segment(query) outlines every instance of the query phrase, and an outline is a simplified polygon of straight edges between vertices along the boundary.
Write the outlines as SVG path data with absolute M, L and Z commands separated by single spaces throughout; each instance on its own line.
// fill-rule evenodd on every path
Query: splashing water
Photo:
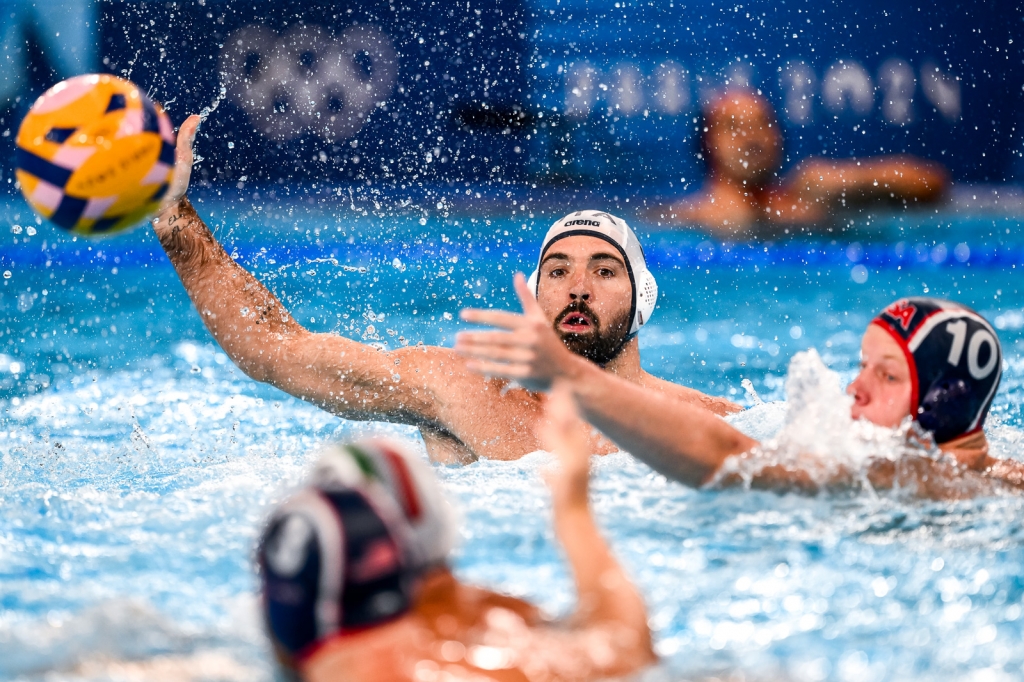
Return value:
M 767 476 L 770 480 L 782 470 L 786 480 L 796 480 L 799 487 L 815 491 L 836 486 L 874 490 L 868 479 L 869 468 L 882 462 L 898 463 L 895 484 L 916 486 L 918 474 L 927 475 L 928 471 L 916 471 L 914 466 L 906 466 L 909 460 L 930 462 L 931 473 L 940 472 L 948 479 L 964 478 L 955 461 L 938 450 L 930 436 L 908 417 L 896 429 L 879 426 L 862 419 L 854 420 L 851 415 L 852 398 L 843 392 L 838 374 L 826 367 L 815 349 L 794 354 L 786 381 L 787 406 L 774 406 L 774 412 L 786 414 L 778 434 L 763 439 L 761 444 L 749 452 L 729 458 L 711 484 L 718 487 L 739 481 L 746 487 Z M 746 420 L 739 419 L 732 422 L 742 429 Z M 765 403 L 761 411 L 772 406 Z M 970 484 L 979 483 L 972 478 Z
M 202 108 L 199 114 L 201 126 L 219 106 L 226 96 L 226 87 L 222 82 L 219 86 L 218 93 L 210 105 Z M 193 167 L 202 162 L 205 158 L 197 153 L 193 152 Z M 225 74 L 221 74 L 222 79 Z
M 209 106 L 202 108 L 199 114 L 201 123 L 206 121 L 210 115 L 215 111 L 226 96 L 226 87 L 222 82 L 219 86 L 218 94 L 214 99 Z
M 412 437 L 412 428 L 347 422 L 246 378 L 211 340 L 161 250 L 148 262 L 141 230 L 76 259 L 81 242 L 66 241 L 40 254 L 38 240 L 10 249 L 13 274 L 0 302 L 5 331 L 0 343 L 0 679 L 33 682 L 159 679 L 274 682 L 276 673 L 259 614 L 251 555 L 265 516 L 302 479 L 320 442 L 370 434 Z M 904 495 L 780 495 L 740 489 L 700 491 L 667 480 L 626 454 L 595 458 L 592 502 L 603 531 L 646 599 L 658 651 L 668 669 L 647 681 L 688 679 L 941 681 L 1016 679 L 1024 664 L 1024 584 L 1024 497 L 1013 495 L 935 502 Z M 740 401 L 744 376 L 765 401 L 727 420 L 768 447 L 804 428 L 808 460 L 837 457 L 831 447 L 855 448 L 841 387 L 856 370 L 858 341 L 870 313 L 837 314 L 836 305 L 854 295 L 865 310 L 878 310 L 917 279 L 905 270 L 873 271 L 872 288 L 850 292 L 849 266 L 818 271 L 784 264 L 765 269 L 657 270 L 666 303 L 640 337 L 645 360 L 657 375 Z M 511 258 L 528 265 L 536 253 L 498 247 L 491 233 L 520 230 L 519 221 L 443 222 L 421 231 L 418 212 L 393 218 L 350 216 L 344 199 L 329 211 L 292 196 L 254 215 L 251 190 L 222 199 L 196 191 L 203 212 L 236 227 L 239 259 L 282 293 L 292 311 L 314 329 L 360 338 L 368 305 L 411 343 L 444 344 L 459 324 L 442 316 L 450 300 L 507 308 L 517 305 L 507 285 Z M 435 470 L 464 517 L 454 568 L 461 579 L 530 599 L 552 614 L 566 613 L 575 605 L 574 585 L 551 533 L 548 498 L 539 470 L 550 458 L 537 453 L 516 462 L 485 461 Z M 995 456 L 1020 458 L 1024 441 L 1024 361 L 1009 353 L 1003 383 L 986 429 Z M 986 265 L 965 298 L 988 315 L 1024 307 L 1024 294 L 995 291 L 1017 272 Z M 785 360 L 814 343 L 840 378 L 797 361 L 787 385 Z M 932 291 L 957 293 L 960 269 L 924 269 Z M 779 338 L 780 353 L 730 345 L 732 334 L 756 330 L 759 339 Z M 683 303 L 714 282 L 697 302 L 721 319 L 695 318 Z M 779 284 L 772 306 L 753 306 L 747 293 Z M 804 410 L 816 399 L 837 421 L 818 426 Z M 332 219 L 344 223 L 348 243 L 316 233 Z M 999 330 L 1005 348 L 1024 346 L 1024 329 Z M 461 258 L 451 278 L 433 276 L 455 253 Z M 43 288 L 50 291 L 28 310 L 18 306 Z M 413 200 L 380 195 L 388 210 Z M 13 201 L 3 231 L 21 221 Z M 795 319 L 804 331 L 797 340 L 789 333 Z M 662 259 L 671 245 L 649 251 Z M 397 257 L 407 268 L 384 267 Z M 117 273 L 108 259 L 120 255 Z

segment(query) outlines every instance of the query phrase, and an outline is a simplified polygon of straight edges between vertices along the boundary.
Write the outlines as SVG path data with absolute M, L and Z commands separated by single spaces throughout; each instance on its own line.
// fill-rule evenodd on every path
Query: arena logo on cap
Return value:
M 379 29 L 370 25 L 351 26 L 334 37 L 317 25 L 299 25 L 282 35 L 261 26 L 251 25 L 230 33 L 220 53 L 219 67 L 228 96 L 245 111 L 250 121 L 259 132 L 271 138 L 290 140 L 309 130 L 329 142 L 352 138 L 360 131 L 373 109 L 384 104 L 390 96 L 398 71 L 397 55 L 390 39 Z
M 583 226 L 600 227 L 600 222 L 591 220 L 582 219 L 578 219 L 569 221 L 564 224 L 565 227 L 578 226 Z

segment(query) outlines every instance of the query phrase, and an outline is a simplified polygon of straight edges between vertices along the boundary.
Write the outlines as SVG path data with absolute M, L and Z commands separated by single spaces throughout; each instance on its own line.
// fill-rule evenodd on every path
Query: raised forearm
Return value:
M 556 534 L 564 550 L 575 579 L 578 595 L 578 607 L 573 617 L 577 625 L 593 624 L 615 621 L 638 631 L 645 638 L 649 636 L 646 626 L 646 609 L 642 598 L 626 574 L 598 529 L 587 504 L 583 503 L 555 505 L 554 527 Z
M 546 407 L 546 423 L 539 431 L 544 443 L 560 460 L 559 469 L 548 473 L 548 483 L 552 493 L 555 533 L 565 552 L 577 586 L 578 606 L 570 622 L 578 628 L 612 629 L 616 631 L 613 638 L 620 648 L 620 661 L 604 672 L 623 671 L 628 660 L 645 662 L 651 658 L 650 637 L 645 606 L 642 598 L 616 559 L 594 520 L 589 502 L 590 459 L 586 426 L 579 420 L 567 386 L 560 382 L 554 386 Z
M 596 367 L 579 364 L 575 368 L 571 386 L 578 405 L 585 418 L 618 445 L 669 478 L 694 486 L 699 486 L 712 476 L 729 456 L 747 451 L 756 445 L 755 441 L 704 409 L 646 389 L 613 376 Z
M 852 200 L 875 198 L 911 199 L 930 201 L 940 198 L 949 183 L 947 172 L 940 164 L 910 156 L 888 156 L 860 161 L 832 161 L 821 159 L 808 160 L 802 169 L 797 172 L 794 184 L 797 191 L 806 199 L 836 200 L 841 197 Z
M 154 227 L 187 292 L 208 329 L 228 355 L 248 374 L 258 380 L 269 381 L 285 336 L 308 333 L 291 316 L 273 294 L 252 275 L 236 263 L 218 242 L 187 199 L 183 197 L 178 203 L 166 209 L 154 219 Z

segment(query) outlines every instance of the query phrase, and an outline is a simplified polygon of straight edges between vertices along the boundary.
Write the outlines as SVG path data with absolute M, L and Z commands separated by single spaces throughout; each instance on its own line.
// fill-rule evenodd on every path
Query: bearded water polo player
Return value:
M 271 516 L 258 551 L 265 620 L 278 660 L 286 670 L 309 682 L 400 682 L 408 680 L 581 681 L 625 676 L 655 661 L 644 603 L 599 532 L 588 506 L 589 449 L 584 424 L 577 418 L 567 389 L 549 400 L 543 441 L 561 465 L 547 474 L 553 505 L 553 526 L 574 575 L 578 596 L 577 611 L 563 623 L 553 623 L 529 602 L 461 583 L 450 571 L 447 560 L 457 531 L 433 471 L 417 455 L 381 440 L 333 446 L 324 451 L 306 487 L 279 506 Z
M 934 298 L 908 298 L 893 303 L 875 318 L 863 335 L 860 372 L 846 390 L 853 398 L 851 417 L 894 429 L 911 417 L 923 431 L 929 432 L 940 450 L 957 461 L 952 469 L 940 460 L 923 458 L 913 465 L 919 494 L 930 497 L 959 496 L 964 492 L 942 485 L 942 478 L 979 474 L 1001 483 L 1024 487 L 1024 464 L 990 456 L 983 426 L 1001 377 L 1002 359 L 999 341 L 991 325 L 977 313 L 961 305 Z M 557 379 L 567 382 L 585 417 L 611 440 L 668 477 L 696 487 L 715 479 L 729 457 L 753 451 L 760 444 L 717 417 L 662 395 L 649 395 L 609 374 L 598 372 L 565 351 L 548 331 L 528 285 L 520 274 L 515 283 L 525 313 L 496 319 L 491 311 L 463 311 L 464 320 L 498 322 L 506 331 L 460 332 L 455 349 L 474 360 L 470 367 L 484 374 L 507 377 L 540 391 Z M 774 466 L 763 469 L 752 484 L 767 488 L 816 490 L 819 486 L 803 471 Z M 875 487 L 890 487 L 900 482 L 893 461 L 873 461 L 867 473 Z M 855 472 L 837 472 L 836 485 L 847 483 Z
M 432 460 L 444 462 L 466 462 L 478 458 L 515 459 L 540 448 L 534 430 L 546 397 L 499 380 L 487 379 L 467 369 L 465 360 L 452 350 L 436 347 L 407 347 L 387 353 L 337 335 L 310 332 L 292 318 L 277 298 L 224 251 L 185 196 L 192 163 L 192 144 L 200 118 L 190 116 L 179 132 L 174 180 L 161 209 L 153 221 L 153 227 L 210 333 L 244 373 L 347 419 L 388 421 L 418 426 Z M 658 292 L 635 235 L 624 222 L 604 213 L 582 212 L 559 221 L 547 236 L 539 300 L 547 319 L 569 350 L 648 393 L 657 393 L 722 414 L 740 409 L 729 401 L 661 380 L 641 369 L 636 333 L 652 314 Z M 597 454 L 615 451 L 614 444 L 595 436 L 590 448 Z

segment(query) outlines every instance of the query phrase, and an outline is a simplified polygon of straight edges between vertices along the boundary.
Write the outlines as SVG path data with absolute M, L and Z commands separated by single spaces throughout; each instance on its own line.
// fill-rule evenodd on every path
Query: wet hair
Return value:
M 981 315 L 966 307 L 940 298 L 914 297 L 896 301 L 879 314 L 872 322 L 886 330 L 897 342 L 905 355 L 910 371 L 912 385 L 911 408 L 916 421 L 925 429 L 932 432 L 938 444 L 981 430 L 1000 381 L 1002 368 L 1001 348 L 994 329 Z

